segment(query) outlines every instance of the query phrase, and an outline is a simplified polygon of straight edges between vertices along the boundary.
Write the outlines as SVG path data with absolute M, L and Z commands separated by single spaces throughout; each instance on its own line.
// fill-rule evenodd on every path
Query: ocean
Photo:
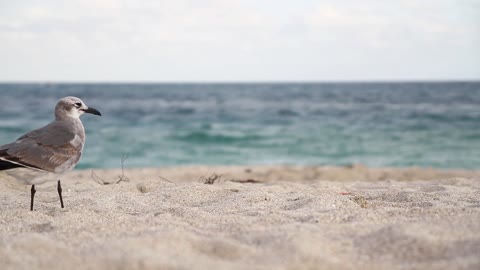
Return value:
M 87 134 L 87 140 L 83 155 L 77 168 L 119 168 L 124 157 L 124 167 L 150 167 L 199 164 L 210 165 L 288 164 L 297 165 L 340 165 L 361 164 L 374 167 L 407 167 L 412 166 L 442 168 L 480 169 L 480 82 L 426 82 L 420 83 L 218 83 L 127 84 L 107 83 L 0 84 L 0 145 L 13 141 L 29 130 L 46 125 L 53 119 L 53 108 L 60 98 L 71 95 L 79 97 L 88 105 L 102 112 L 102 118 L 85 114 L 82 118 Z

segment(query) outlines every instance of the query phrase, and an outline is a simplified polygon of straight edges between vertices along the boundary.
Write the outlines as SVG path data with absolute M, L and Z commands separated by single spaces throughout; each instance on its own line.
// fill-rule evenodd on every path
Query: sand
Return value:
M 403 169 L 372 169 L 357 165 L 348 167 L 302 167 L 296 166 L 204 167 L 200 166 L 125 170 L 122 180 L 120 170 L 77 170 L 62 177 L 66 209 L 61 209 L 54 181 L 38 186 L 34 212 L 29 211 L 30 192 L 28 186 L 20 186 L 0 174 L 0 269 L 7 269 L 466 269 L 480 269 L 480 171 L 445 171 L 415 168 Z

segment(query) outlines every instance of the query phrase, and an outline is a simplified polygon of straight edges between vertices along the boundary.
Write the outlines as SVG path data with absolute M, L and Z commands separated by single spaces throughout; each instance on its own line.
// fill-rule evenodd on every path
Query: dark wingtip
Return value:
M 12 169 L 14 168 L 23 167 L 23 166 L 3 160 L 0 159 L 0 171 Z

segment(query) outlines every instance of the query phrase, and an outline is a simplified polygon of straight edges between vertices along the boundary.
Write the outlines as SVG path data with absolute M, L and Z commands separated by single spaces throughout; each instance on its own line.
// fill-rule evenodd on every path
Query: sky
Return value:
M 480 0 L 334 0 L 330 1 L 312 0 L 171 0 L 72 0 L 66 1 L 40 0 L 0 1 L 0 81 L 9 82 L 39 81 L 44 82 L 236 82 L 263 81 L 405 81 L 428 80 L 480 80 Z

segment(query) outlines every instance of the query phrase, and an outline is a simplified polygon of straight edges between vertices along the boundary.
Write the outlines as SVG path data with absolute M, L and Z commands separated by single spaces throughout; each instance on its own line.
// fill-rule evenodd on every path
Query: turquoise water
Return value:
M 480 82 L 446 83 L 377 83 L 213 84 L 0 84 L 0 145 L 12 141 L 27 131 L 44 125 L 53 119 L 53 107 L 60 98 L 70 95 L 79 96 L 88 105 L 102 111 L 103 117 L 87 115 L 82 117 L 87 133 L 87 144 L 78 168 L 108 168 L 120 166 L 122 155 L 127 154 L 126 167 L 143 167 L 194 164 L 314 164 L 340 165 L 359 163 L 371 166 L 421 166 L 428 167 L 480 169 Z

